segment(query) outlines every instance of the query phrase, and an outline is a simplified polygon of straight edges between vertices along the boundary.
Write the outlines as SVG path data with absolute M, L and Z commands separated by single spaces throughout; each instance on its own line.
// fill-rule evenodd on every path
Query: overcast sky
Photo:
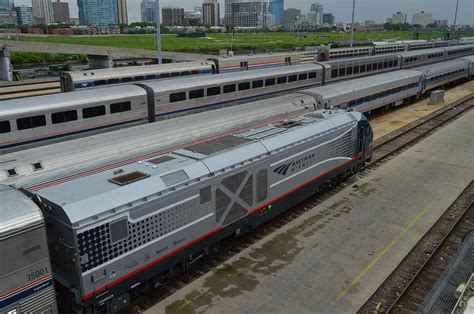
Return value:
M 385 22 L 387 18 L 397 11 L 402 11 L 408 14 L 408 22 L 411 22 L 411 13 L 418 12 L 422 10 L 433 13 L 434 19 L 448 19 L 450 25 L 454 19 L 456 0 L 357 0 L 356 5 L 356 21 L 374 20 L 380 22 Z M 335 14 L 337 22 L 347 22 L 351 20 L 352 1 L 348 0 L 319 0 L 319 2 L 324 5 L 324 11 Z M 458 23 L 474 25 L 474 0 L 459 0 L 459 4 Z M 161 6 L 166 6 L 170 5 L 183 7 L 188 11 L 192 11 L 195 6 L 201 6 L 203 0 L 160 0 Z M 316 1 L 308 0 L 285 0 L 285 9 L 290 8 L 294 8 L 301 9 L 303 13 L 308 12 L 311 4 Z M 129 22 L 140 21 L 140 4 L 141 0 L 128 0 Z M 71 16 L 77 17 L 77 0 L 62 0 L 70 3 Z M 31 6 L 31 0 L 15 0 L 16 5 L 26 4 Z M 219 0 L 222 8 L 224 4 L 224 0 Z

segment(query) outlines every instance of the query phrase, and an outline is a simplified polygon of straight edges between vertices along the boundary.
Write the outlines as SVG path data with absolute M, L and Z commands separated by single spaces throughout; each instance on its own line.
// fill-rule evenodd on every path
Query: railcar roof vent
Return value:
M 136 172 L 127 173 L 127 174 L 109 179 L 109 182 L 116 184 L 120 186 L 124 186 L 133 183 L 147 178 L 151 176 L 152 175 L 141 172 L 136 171 Z
M 277 127 L 284 128 L 288 128 L 287 129 L 303 125 L 303 123 L 299 121 L 293 121 L 289 120 L 291 121 L 283 121 L 277 124 L 274 125 Z
M 164 155 L 166 156 L 162 156 L 149 160 L 148 159 L 148 163 L 155 165 L 158 165 L 175 159 L 175 158 L 170 156 Z

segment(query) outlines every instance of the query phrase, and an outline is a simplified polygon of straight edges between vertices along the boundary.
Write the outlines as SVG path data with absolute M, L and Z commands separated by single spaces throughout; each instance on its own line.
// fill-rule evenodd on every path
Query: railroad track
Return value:
M 0 101 L 5 100 L 43 95 L 59 93 L 61 92 L 60 83 L 57 78 L 47 78 L 40 80 L 30 80 L 18 82 L 13 82 L 4 84 L 0 86 Z
M 402 152 L 415 144 L 463 113 L 471 109 L 474 105 L 474 94 L 458 101 L 415 122 L 376 141 L 372 161 L 364 170 L 342 182 L 335 182 L 331 189 L 316 194 L 310 199 L 263 225 L 238 238 L 229 238 L 221 242 L 219 252 L 214 256 L 205 259 L 198 263 L 190 270 L 172 279 L 158 289 L 148 288 L 139 296 L 135 298 L 128 309 L 122 312 L 129 314 L 142 313 L 198 278 L 214 269 L 237 254 L 300 216 L 307 211 L 319 205 L 332 197 L 347 187 L 353 185 L 361 178 L 367 175 Z
M 357 313 L 416 313 L 436 282 L 444 271 L 459 248 L 464 235 L 474 228 L 474 180 L 439 219 L 428 232 L 416 245 L 394 271 Z

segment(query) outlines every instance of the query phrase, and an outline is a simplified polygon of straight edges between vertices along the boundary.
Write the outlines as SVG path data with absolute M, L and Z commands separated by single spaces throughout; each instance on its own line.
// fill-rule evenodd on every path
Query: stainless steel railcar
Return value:
M 0 153 L 4 153 L 48 143 L 114 130 L 118 128 L 151 122 L 196 112 L 230 105 L 245 101 L 255 100 L 259 97 L 322 84 L 323 76 L 323 67 L 317 64 L 305 64 L 286 69 L 278 68 L 249 72 L 231 73 L 211 76 L 204 80 L 198 77 L 194 77 L 136 85 L 129 85 L 82 91 L 70 93 L 7 101 L 0 107 Z
M 0 312 L 9 314 L 32 313 L 57 313 L 56 299 L 46 233 L 46 226 L 42 213 L 36 204 L 19 191 L 9 186 L 0 185 L 0 249 L 1 253 L 0 274 Z
M 324 108 L 328 109 L 333 108 L 353 109 L 362 112 L 369 112 L 379 108 L 393 105 L 396 106 L 401 105 L 408 101 L 419 98 L 423 92 L 422 88 L 424 78 L 422 71 L 406 70 L 402 70 L 396 72 L 388 73 L 356 80 L 328 85 L 318 88 L 306 90 L 301 92 L 313 96 L 317 104 L 317 108 Z
M 356 172 L 370 158 L 373 145 L 373 137 L 369 123 L 361 113 L 333 111 L 314 113 L 230 135 L 223 136 L 207 142 L 193 144 L 161 156 L 113 169 L 73 181 L 37 191 L 31 195 L 42 208 L 50 229 L 49 245 L 57 250 L 52 255 L 53 269 L 61 284 L 69 287 L 71 303 L 87 313 L 113 312 L 129 305 L 129 293 L 151 281 L 155 286 L 178 270 L 185 269 L 208 254 L 214 252 L 220 240 L 231 235 L 240 235 L 289 209 L 330 183 Z
M 423 93 L 436 88 L 462 80 L 468 79 L 470 75 L 470 67 L 472 63 L 468 60 L 464 59 L 455 60 L 416 69 L 417 71 L 421 71 L 424 76 Z

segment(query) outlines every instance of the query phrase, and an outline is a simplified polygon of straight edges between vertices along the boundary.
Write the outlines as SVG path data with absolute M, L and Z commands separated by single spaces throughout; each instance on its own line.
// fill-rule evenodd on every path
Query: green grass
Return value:
M 256 52 L 286 50 L 292 50 L 298 47 L 312 46 L 340 40 L 350 40 L 350 34 L 346 33 L 300 33 L 307 37 L 299 40 L 295 33 L 271 33 L 249 34 L 235 34 L 232 41 L 232 34 L 213 34 L 209 33 L 207 38 L 179 38 L 173 34 L 167 34 L 162 37 L 163 50 L 167 51 L 184 52 L 192 52 L 212 54 L 218 54 L 219 49 L 232 49 L 237 52 L 247 52 L 252 51 Z M 116 36 L 78 37 L 27 38 L 21 39 L 26 41 L 57 43 L 90 45 L 116 47 L 146 49 L 153 50 L 156 46 L 156 40 L 154 35 L 137 35 L 123 36 Z M 367 33 L 356 33 L 356 40 L 399 38 L 411 40 L 412 36 L 410 32 L 369 32 Z M 320 36 L 330 36 L 330 38 L 317 38 Z

